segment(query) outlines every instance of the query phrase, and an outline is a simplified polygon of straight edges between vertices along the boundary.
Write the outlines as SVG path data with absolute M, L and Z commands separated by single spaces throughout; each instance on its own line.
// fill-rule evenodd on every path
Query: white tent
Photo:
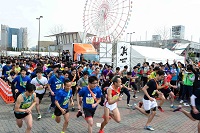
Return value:
M 169 50 L 165 48 L 166 49 L 152 47 L 138 46 L 133 46 L 132 44 L 131 49 L 131 67 L 135 66 L 137 63 L 141 63 L 141 64 L 146 61 L 147 62 L 151 63 L 154 62 L 159 63 L 161 62 L 166 63 L 167 59 L 168 59 L 170 64 L 173 63 L 174 58 L 177 62 L 179 61 L 183 63 L 184 63 L 184 57 L 182 56 L 180 56 Z

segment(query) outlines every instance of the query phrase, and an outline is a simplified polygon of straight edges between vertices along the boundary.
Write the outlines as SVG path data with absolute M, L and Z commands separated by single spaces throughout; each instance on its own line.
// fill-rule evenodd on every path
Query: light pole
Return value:
M 131 32 L 126 34 L 130 34 L 130 44 L 131 42 L 131 38 L 133 33 L 134 33 L 136 32 Z
M 40 45 L 40 19 L 44 17 L 42 16 L 39 17 L 35 19 L 39 20 L 39 26 L 38 39 L 38 59 L 39 57 Z

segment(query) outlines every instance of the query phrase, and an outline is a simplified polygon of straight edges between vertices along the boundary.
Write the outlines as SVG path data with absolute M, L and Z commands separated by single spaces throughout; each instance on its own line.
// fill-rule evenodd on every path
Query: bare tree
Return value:
M 50 30 L 50 34 L 55 34 L 62 33 L 64 29 L 64 26 L 62 25 L 54 25 Z
M 52 27 L 47 34 L 50 35 L 58 34 L 64 32 L 64 26 L 62 25 L 56 25 L 52 26 Z M 55 39 L 55 37 L 50 37 L 50 38 L 53 42 Z
M 161 28 L 157 28 L 159 29 L 155 30 L 155 34 L 160 36 L 161 38 L 160 42 L 159 40 L 161 47 L 165 47 L 164 48 L 167 46 L 167 40 L 171 39 L 170 38 L 170 28 L 169 28 L 165 26 Z

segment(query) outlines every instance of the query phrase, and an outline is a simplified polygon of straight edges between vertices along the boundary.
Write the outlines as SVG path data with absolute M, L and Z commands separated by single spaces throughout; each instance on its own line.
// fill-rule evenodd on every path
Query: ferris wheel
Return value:
M 83 22 L 84 32 L 92 34 L 99 38 L 109 38 L 110 42 L 112 42 L 115 40 L 120 39 L 120 38 L 124 33 L 130 19 L 132 10 L 132 1 L 130 0 L 86 0 L 85 7 L 84 6 Z

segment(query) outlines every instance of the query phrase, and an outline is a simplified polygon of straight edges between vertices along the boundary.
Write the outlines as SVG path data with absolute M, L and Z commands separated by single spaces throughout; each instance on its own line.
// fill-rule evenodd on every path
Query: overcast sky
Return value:
M 38 20 L 35 18 L 41 16 L 45 17 L 41 19 L 41 40 L 52 40 L 43 36 L 51 34 L 51 30 L 57 25 L 61 25 L 64 27 L 64 31 L 83 31 L 83 15 L 84 7 L 86 0 L 0 0 L 0 24 L 4 24 L 14 28 L 24 27 L 28 27 L 28 36 L 29 46 L 33 46 L 37 44 L 38 36 Z M 133 0 L 133 10 L 130 23 L 126 32 L 134 32 L 136 33 L 132 36 L 132 40 L 145 40 L 147 32 L 147 39 L 150 41 L 152 34 L 156 34 L 156 31 L 165 27 L 169 29 L 174 25 L 185 25 L 185 39 L 190 40 L 192 35 L 192 41 L 199 41 L 200 35 L 200 21 L 199 17 L 200 9 L 200 0 Z M 90 1 L 96 1 L 92 0 Z

